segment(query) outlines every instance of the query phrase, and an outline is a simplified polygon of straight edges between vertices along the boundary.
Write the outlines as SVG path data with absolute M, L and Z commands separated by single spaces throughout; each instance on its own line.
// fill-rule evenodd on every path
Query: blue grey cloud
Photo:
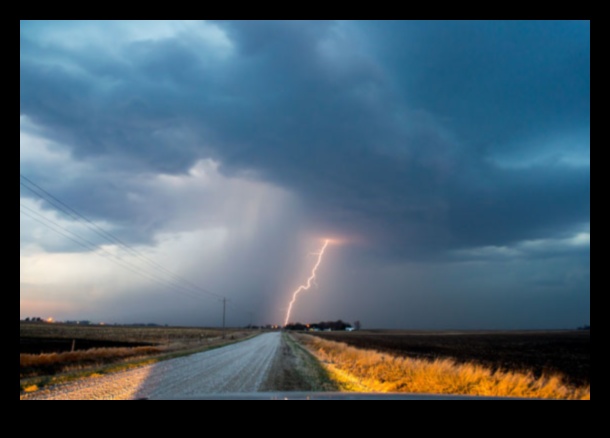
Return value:
M 219 171 L 228 178 L 249 178 L 286 189 L 298 199 L 305 215 L 302 226 L 323 233 L 358 237 L 368 251 L 389 260 L 444 260 L 455 251 L 493 246 L 510 248 L 528 240 L 568 238 L 587 228 L 590 218 L 589 124 L 590 120 L 590 39 L 588 22 L 543 21 L 521 22 L 409 22 L 297 22 L 223 21 L 181 24 L 23 22 L 21 26 L 20 113 L 38 127 L 44 137 L 68 151 L 74 161 L 88 163 L 97 170 L 65 182 L 49 169 L 22 165 L 22 170 L 95 218 L 119 224 L 146 224 L 124 238 L 148 243 L 173 220 L 171 210 L 155 202 L 157 194 L 140 181 L 143 174 L 186 175 L 199 160 L 211 158 L 219 162 Z M 128 193 L 149 197 L 148 221 Z

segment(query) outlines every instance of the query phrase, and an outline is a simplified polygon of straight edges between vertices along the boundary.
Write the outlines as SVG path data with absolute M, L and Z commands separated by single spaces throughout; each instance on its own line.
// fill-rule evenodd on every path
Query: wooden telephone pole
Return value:
M 226 302 L 231 300 L 228 300 L 225 298 L 222 299 L 223 304 L 223 308 L 222 325 L 222 338 L 224 339 L 226 336 L 225 325 L 226 317 Z

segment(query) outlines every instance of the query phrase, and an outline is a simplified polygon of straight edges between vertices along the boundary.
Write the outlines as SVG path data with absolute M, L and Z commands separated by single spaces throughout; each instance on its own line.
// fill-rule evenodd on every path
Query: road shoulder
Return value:
M 338 388 L 315 358 L 307 351 L 288 333 L 282 331 L 281 338 L 281 344 L 276 354 L 266 378 L 261 387 L 261 391 L 337 391 Z

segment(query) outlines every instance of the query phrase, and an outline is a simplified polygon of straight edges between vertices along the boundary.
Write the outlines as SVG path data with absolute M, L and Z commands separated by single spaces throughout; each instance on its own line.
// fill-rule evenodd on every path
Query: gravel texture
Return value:
M 277 356 L 281 356 L 282 338 L 279 332 L 262 334 L 246 341 L 240 342 L 221 348 L 175 359 L 164 361 L 132 370 L 99 377 L 84 379 L 52 387 L 22 396 L 23 399 L 123 399 L 195 397 L 199 395 L 229 393 L 240 393 L 270 390 L 269 382 L 273 381 L 273 370 L 278 364 Z

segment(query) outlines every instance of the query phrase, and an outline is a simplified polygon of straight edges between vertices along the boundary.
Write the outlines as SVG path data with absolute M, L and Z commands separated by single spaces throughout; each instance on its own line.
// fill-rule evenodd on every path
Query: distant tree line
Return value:
M 280 328 L 280 326 L 273 324 L 259 325 L 261 326 L 249 324 L 244 328 L 253 329 L 259 329 L 272 330 L 276 330 Z
M 360 322 L 358 321 L 354 322 L 354 325 L 344 322 L 341 320 L 336 321 L 329 321 L 316 323 L 312 323 L 304 324 L 299 322 L 286 325 L 284 329 L 288 330 L 309 331 L 343 331 L 360 330 Z

